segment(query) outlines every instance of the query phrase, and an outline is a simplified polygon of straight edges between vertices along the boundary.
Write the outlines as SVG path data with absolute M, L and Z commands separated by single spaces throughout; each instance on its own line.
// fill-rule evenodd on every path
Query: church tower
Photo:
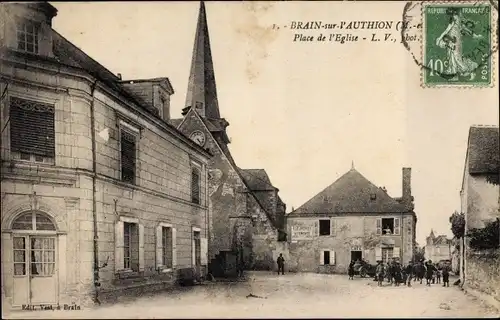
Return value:
M 209 34 L 206 15 L 205 4 L 201 0 L 195 36 L 189 80 L 185 106 L 181 112 L 184 117 L 192 107 L 205 120 L 209 123 L 209 128 L 214 137 L 222 143 L 227 144 L 230 142 L 226 132 L 226 127 L 230 124 L 224 119 L 220 115 L 214 71 Z

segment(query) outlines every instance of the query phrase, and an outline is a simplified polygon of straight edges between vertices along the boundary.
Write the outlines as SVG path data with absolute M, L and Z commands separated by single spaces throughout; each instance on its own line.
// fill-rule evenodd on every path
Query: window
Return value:
M 335 251 L 331 250 L 323 250 L 319 252 L 321 253 L 320 257 L 320 265 L 335 265 Z
M 192 169 L 191 180 L 191 198 L 192 202 L 196 204 L 200 204 L 200 174 L 198 169 L 194 168 Z
M 392 248 L 382 248 L 382 259 L 383 263 L 387 263 L 392 260 L 392 259 L 394 255 L 394 249 Z
M 124 225 L 123 241 L 124 239 L 123 254 L 123 267 L 126 269 L 130 269 L 133 271 L 138 271 L 139 267 L 139 252 L 138 229 L 136 223 L 132 223 L 124 222 L 123 227 Z
M 38 54 L 38 41 L 39 25 L 33 21 L 27 20 L 20 20 L 17 24 L 16 28 L 17 30 L 17 46 L 18 50 L 20 50 L 31 53 Z
M 163 117 L 164 108 L 166 103 L 166 101 L 164 97 L 162 96 L 160 96 L 160 104 L 158 109 L 158 113 L 160 117 Z
M 137 136 L 127 130 L 122 128 L 120 135 L 121 161 L 121 180 L 125 182 L 131 183 L 135 183 L 136 171 L 136 144 Z
M 172 242 L 172 228 L 168 227 L 162 227 L 162 265 L 167 268 L 172 268 L 172 255 L 173 251 Z
M 328 265 L 330 264 L 330 251 L 324 251 L 323 254 L 323 264 Z
M 27 161 L 44 162 L 53 163 L 55 155 L 55 132 L 54 121 L 55 109 L 53 105 L 12 97 L 10 99 L 10 128 L 11 150 L 13 158 Z
M 382 235 L 400 235 L 400 218 L 381 218 L 377 219 L 377 234 Z
M 48 231 L 56 231 L 55 225 L 52 222 L 49 217 L 42 213 L 34 211 L 29 212 L 25 213 L 20 216 L 13 222 L 12 227 L 13 230 L 24 230 L 41 231 L 39 230 Z
M 176 229 L 170 224 L 161 222 L 156 228 L 156 269 L 160 272 L 165 272 L 170 271 L 175 268 L 176 264 Z
M 201 235 L 199 230 L 193 230 L 193 266 L 200 266 L 201 264 Z
M 331 223 L 329 219 L 328 220 L 324 219 L 326 220 L 320 220 L 319 223 L 319 235 L 321 236 L 330 235 L 331 225 Z

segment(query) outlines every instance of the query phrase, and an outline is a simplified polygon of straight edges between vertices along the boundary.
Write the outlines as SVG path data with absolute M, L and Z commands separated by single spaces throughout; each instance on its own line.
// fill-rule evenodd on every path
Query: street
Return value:
M 358 277 L 353 280 L 348 280 L 347 275 L 297 274 L 279 275 L 267 272 L 251 272 L 247 274 L 248 282 L 210 283 L 189 288 L 181 288 L 172 292 L 162 292 L 125 301 L 112 305 L 104 305 L 97 308 L 77 311 L 24 311 L 14 312 L 3 317 L 16 318 L 144 318 L 227 318 L 284 317 L 444 317 L 495 317 L 499 313 L 465 294 L 453 285 L 445 288 L 437 284 L 430 287 L 417 283 L 411 288 L 403 286 L 395 287 L 386 283 L 384 287 L 377 287 L 377 283 L 368 278 L 362 279 Z

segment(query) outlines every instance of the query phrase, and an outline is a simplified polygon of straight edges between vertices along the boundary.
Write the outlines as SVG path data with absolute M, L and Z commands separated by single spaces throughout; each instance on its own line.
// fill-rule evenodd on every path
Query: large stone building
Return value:
M 496 249 L 496 254 L 483 256 L 484 252 L 476 252 L 469 246 L 469 232 L 473 229 L 483 229 L 487 223 L 500 219 L 500 142 L 498 126 L 472 126 L 469 131 L 468 141 L 463 174 L 462 187 L 460 192 L 461 200 L 461 211 L 465 216 L 465 236 L 460 243 L 461 248 L 460 261 L 460 275 L 462 282 L 466 287 L 487 292 L 495 298 L 499 307 L 500 305 L 500 248 Z
M 293 270 L 315 272 L 346 272 L 350 260 L 365 259 L 373 264 L 378 260 L 387 261 L 393 258 L 398 258 L 402 263 L 406 263 L 412 259 L 415 243 L 415 234 L 417 218 L 413 210 L 413 197 L 411 193 L 411 168 L 403 168 L 402 198 L 392 198 L 384 188 L 377 187 L 357 171 L 353 165 L 352 169 L 300 207 L 286 216 L 290 244 L 289 249 L 288 266 Z
M 443 260 L 447 260 L 451 261 L 452 257 L 452 240 L 448 239 L 446 235 L 435 236 L 434 231 L 431 229 L 430 235 L 426 239 L 426 245 L 424 249 L 425 251 L 425 258 L 428 260 L 432 260 L 435 264 Z
M 218 100 L 205 8 L 201 1 L 196 31 L 185 107 L 182 113 L 183 119 L 172 119 L 171 123 L 201 146 L 208 149 L 214 156 L 209 163 L 209 190 L 212 207 L 210 211 L 211 219 L 209 253 L 213 274 L 221 275 L 234 269 L 234 252 L 241 252 L 247 268 L 263 268 L 268 269 L 274 266 L 274 257 L 277 240 L 283 237 L 283 219 L 286 207 L 278 194 L 278 189 L 272 185 L 264 169 L 251 170 L 239 169 L 228 147 L 230 140 L 227 133 L 228 121 L 221 117 Z
M 4 3 L 0 5 L 1 81 L 1 154 L 2 302 L 15 307 L 39 304 L 85 304 L 95 298 L 111 297 L 123 289 L 136 288 L 152 290 L 171 285 L 184 270 L 193 270 L 200 275 L 207 264 L 208 215 L 207 166 L 210 154 L 169 124 L 169 98 L 173 90 L 167 78 L 145 80 L 123 81 L 64 38 L 50 26 L 58 10 L 46 2 Z

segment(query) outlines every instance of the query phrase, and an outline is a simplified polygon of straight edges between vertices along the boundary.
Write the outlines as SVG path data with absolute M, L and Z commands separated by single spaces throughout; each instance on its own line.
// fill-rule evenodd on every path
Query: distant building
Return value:
M 327 272 L 346 272 L 350 260 L 364 259 L 372 263 L 381 260 L 385 262 L 397 257 L 402 263 L 407 263 L 412 259 L 416 242 L 415 235 L 417 218 L 413 210 L 414 206 L 411 191 L 411 168 L 403 168 L 402 198 L 392 198 L 382 188 L 375 186 L 353 167 L 336 181 L 297 209 L 287 215 L 287 225 L 290 243 L 289 245 L 290 257 L 287 264 L 298 271 Z
M 500 285 L 500 278 L 498 270 L 499 260 L 478 258 L 469 245 L 468 231 L 477 228 L 484 228 L 486 224 L 500 218 L 500 143 L 498 126 L 472 126 L 469 130 L 468 141 L 463 174 L 462 187 L 460 192 L 461 200 L 461 210 L 465 215 L 465 236 L 460 243 L 461 247 L 460 275 L 463 284 L 469 287 L 483 291 L 496 292 L 495 298 L 500 302 L 500 292 L 496 290 Z
M 174 93 L 168 78 L 123 81 L 51 28 L 57 10 L 47 2 L 0 3 L 1 83 L 1 136 L 2 302 L 15 307 L 26 305 L 86 304 L 97 298 L 113 297 L 123 292 L 156 290 L 174 284 L 181 270 L 193 270 L 192 274 L 204 275 L 207 266 L 208 210 L 207 166 L 210 154 L 169 124 L 169 97 Z
M 428 260 L 432 260 L 435 264 L 443 260 L 451 260 L 451 255 L 452 247 L 451 241 L 444 235 L 435 236 L 434 231 L 431 229 L 430 235 L 426 239 L 426 245 L 424 249 L 425 251 L 425 258 Z
M 183 118 L 171 119 L 171 123 L 187 136 L 214 155 L 209 164 L 209 175 L 208 186 L 211 203 L 210 213 L 211 219 L 209 249 L 210 269 L 213 275 L 223 276 L 235 273 L 236 255 L 242 255 L 246 268 L 271 269 L 275 267 L 276 246 L 279 239 L 284 239 L 284 216 L 286 207 L 278 194 L 279 190 L 273 185 L 264 169 L 242 169 L 238 167 L 228 147 L 230 140 L 226 130 L 229 124 L 220 114 L 206 15 L 205 6 L 201 1 L 196 31 L 185 107 L 182 112 Z M 237 102 L 231 107 L 237 107 Z

